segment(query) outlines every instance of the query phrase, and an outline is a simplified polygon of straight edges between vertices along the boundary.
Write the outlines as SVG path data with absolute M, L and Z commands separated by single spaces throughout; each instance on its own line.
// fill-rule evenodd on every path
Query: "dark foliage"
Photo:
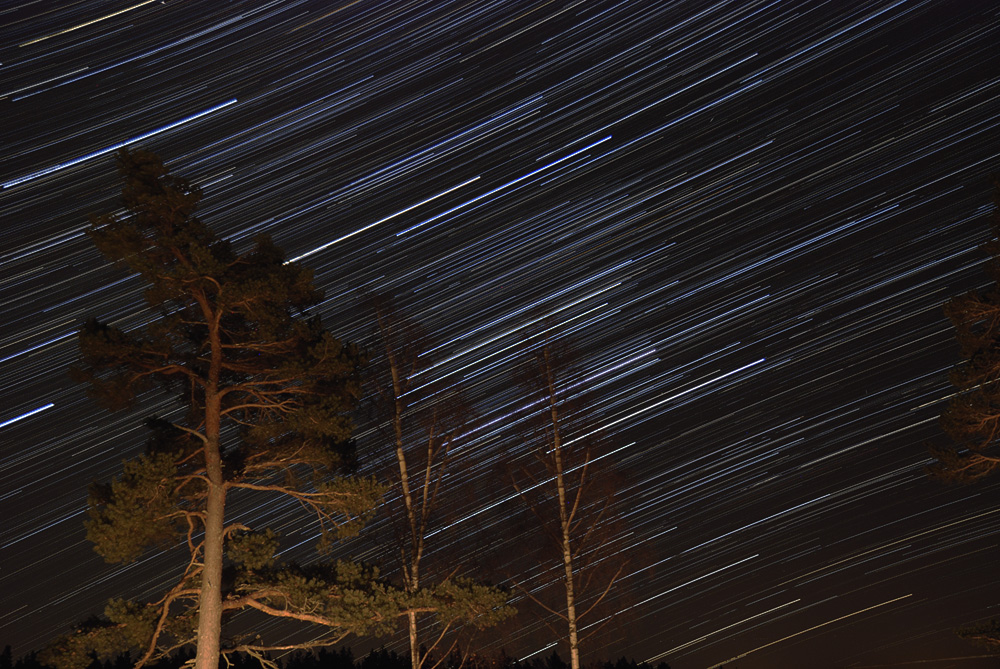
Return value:
M 276 561 L 280 539 L 271 530 L 225 519 L 229 493 L 291 498 L 314 517 L 320 529 L 320 551 L 338 538 L 355 534 L 373 514 L 385 489 L 374 480 L 350 476 L 352 416 L 360 396 L 360 351 L 336 339 L 309 310 L 323 298 L 307 268 L 286 259 L 269 237 L 259 236 L 248 250 L 237 250 L 207 227 L 195 214 L 201 195 L 197 187 L 171 174 L 154 153 L 124 150 L 117 154 L 124 212 L 92 217 L 88 233 L 106 259 L 144 279 L 151 321 L 145 326 L 128 329 L 89 319 L 80 332 L 81 359 L 71 372 L 103 407 L 114 410 L 132 407 L 142 393 L 160 389 L 176 399 L 177 412 L 146 422 L 151 432 L 146 453 L 125 462 L 119 478 L 90 488 L 88 537 L 108 562 L 131 562 L 147 551 L 186 545 L 190 556 L 177 583 L 155 602 L 110 601 L 103 614 L 53 642 L 42 658 L 61 669 L 84 669 L 92 655 L 106 660 L 127 649 L 137 653 L 136 666 L 145 666 L 196 643 L 198 669 L 216 669 L 220 654 L 247 653 L 260 657 L 276 647 L 252 633 L 228 633 L 222 624 L 238 611 L 251 609 L 309 629 L 308 648 L 338 643 L 350 634 L 385 632 L 412 609 L 480 622 L 499 601 L 483 604 L 476 589 L 456 580 L 433 592 L 406 593 L 381 581 L 375 569 L 349 562 L 303 566 Z
M 985 271 L 993 283 L 985 289 L 954 297 L 945 306 L 945 313 L 953 324 L 963 360 L 952 373 L 950 380 L 958 391 L 941 416 L 940 423 L 950 442 L 947 446 L 930 448 L 937 462 L 929 468 L 929 474 L 948 480 L 966 482 L 988 475 L 1000 466 L 1000 180 L 995 180 L 995 206 L 992 221 L 992 238 L 982 246 L 991 257 Z
M 988 648 L 995 651 L 1000 649 L 1000 620 L 993 619 L 986 622 L 960 629 L 957 632 L 959 637 Z
M 342 647 L 337 650 L 326 648 L 311 652 L 297 651 L 280 659 L 274 660 L 279 669 L 408 669 L 410 665 L 409 657 L 384 648 L 374 649 L 360 659 L 356 659 L 350 647 Z M 524 661 L 512 658 L 503 651 L 488 655 L 464 654 L 455 649 L 439 666 L 443 669 L 568 669 L 569 665 L 554 651 L 549 655 Z M 600 661 L 589 664 L 585 669 L 671 669 L 667 663 L 661 662 L 655 665 L 622 657 L 615 661 Z M 38 652 L 30 652 L 11 663 L 10 645 L 0 658 L 0 669 L 54 669 L 38 660 Z M 128 652 L 102 661 L 94 657 L 85 669 L 131 669 L 135 661 Z M 180 669 L 194 656 L 189 652 L 178 652 L 151 665 L 155 669 Z M 230 669 L 260 669 L 259 660 L 244 653 L 236 653 L 229 656 Z

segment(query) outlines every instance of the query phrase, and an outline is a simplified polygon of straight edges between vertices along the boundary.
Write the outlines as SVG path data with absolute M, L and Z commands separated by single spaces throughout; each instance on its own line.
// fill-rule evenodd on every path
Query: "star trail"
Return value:
M 118 207 L 112 152 L 127 145 L 150 149 L 205 191 L 199 216 L 239 249 L 268 232 L 292 259 L 311 267 L 326 296 L 317 310 L 336 336 L 364 345 L 373 332 L 363 293 L 389 293 L 436 338 L 423 383 L 461 384 L 479 414 L 460 446 L 469 463 L 456 478 L 479 494 L 450 500 L 432 549 L 464 565 L 497 564 L 492 581 L 510 585 L 505 527 L 519 500 L 497 471 L 524 437 L 524 402 L 514 381 L 526 340 L 552 328 L 574 340 L 588 401 L 620 474 L 623 533 L 615 539 L 629 565 L 612 602 L 619 615 L 584 652 L 590 658 L 628 657 L 702 669 L 732 662 L 742 669 L 785 667 L 996 666 L 996 659 L 956 638 L 954 628 L 1000 616 L 1000 480 L 955 487 L 926 478 L 927 443 L 944 439 L 935 420 L 953 392 L 946 375 L 960 357 L 941 305 L 952 296 L 987 284 L 982 250 L 993 205 L 989 174 L 1000 170 L 1000 9 L 986 0 L 932 1 L 395 0 L 27 2 L 0 8 L 0 393 L 0 639 L 18 654 L 37 649 L 117 596 L 150 597 L 171 580 L 170 562 L 155 556 L 125 566 L 104 564 L 83 537 L 87 484 L 110 477 L 143 446 L 142 416 L 178 410 L 156 393 L 129 415 L 104 413 L 65 374 L 77 354 L 76 331 L 89 315 L 129 328 L 146 320 L 141 281 L 105 264 L 84 232 L 88 215 Z M 245 505 L 232 507 L 285 532 L 291 555 L 316 539 L 293 504 Z M 514 628 L 479 642 L 525 658 L 554 648 L 544 626 L 527 616 Z M 376 429 L 359 416 L 357 434 L 364 468 L 386 455 Z M 379 562 L 385 551 L 363 537 L 343 545 L 344 554 Z M 383 642 L 403 650 L 400 634 Z

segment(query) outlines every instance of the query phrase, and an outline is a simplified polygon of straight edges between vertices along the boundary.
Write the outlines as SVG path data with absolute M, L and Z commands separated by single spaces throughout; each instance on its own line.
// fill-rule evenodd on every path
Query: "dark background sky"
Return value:
M 142 442 L 141 415 L 102 414 L 64 374 L 76 354 L 75 331 L 88 314 L 126 325 L 142 323 L 141 285 L 105 264 L 82 232 L 87 215 L 117 206 L 110 149 L 136 139 L 204 188 L 203 218 L 238 245 L 262 231 L 313 268 L 328 297 L 320 310 L 334 333 L 362 343 L 372 327 L 357 304 L 361 288 L 390 292 L 443 343 L 435 375 L 464 383 L 486 420 L 500 418 L 517 398 L 510 382 L 518 343 L 534 315 L 549 316 L 574 331 L 584 366 L 596 377 L 593 408 L 619 446 L 633 559 L 619 602 L 631 621 L 594 654 L 664 659 L 677 669 L 706 667 L 749 652 L 739 667 L 999 666 L 982 651 L 955 639 L 952 628 L 1000 615 L 1000 479 L 955 488 L 925 479 L 926 441 L 942 438 L 935 420 L 950 392 L 946 373 L 959 356 L 940 306 L 951 295 L 985 284 L 979 247 L 989 234 L 990 172 L 1000 170 L 1000 17 L 995 3 L 966 1 L 694 2 L 631 1 L 165 2 L 25 2 L 0 8 L 0 477 L 0 639 L 19 653 L 37 647 L 123 590 L 140 597 L 164 584 L 161 561 L 106 567 L 83 539 L 86 483 L 109 476 Z M 451 513 L 449 551 L 468 564 L 508 551 L 490 520 L 514 513 L 489 464 L 506 434 L 484 430 L 468 445 L 483 465 L 469 475 L 484 493 Z M 544 649 L 533 635 L 512 633 L 492 643 L 520 656 Z M 294 530 L 287 507 L 251 510 Z M 362 446 L 375 450 L 372 433 L 361 431 Z

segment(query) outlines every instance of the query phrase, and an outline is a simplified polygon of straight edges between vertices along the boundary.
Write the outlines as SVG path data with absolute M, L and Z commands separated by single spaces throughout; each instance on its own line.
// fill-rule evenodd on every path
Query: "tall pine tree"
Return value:
M 197 186 L 170 174 L 157 156 L 146 151 L 121 151 L 118 155 L 125 213 L 92 217 L 89 233 L 103 256 L 141 277 L 153 319 L 146 327 L 127 331 L 92 319 L 80 334 L 81 360 L 72 373 L 102 405 L 113 410 L 131 407 L 139 394 L 159 388 L 177 397 L 179 417 L 152 419 L 150 444 L 145 454 L 125 462 L 122 474 L 109 484 L 92 486 L 87 536 L 108 562 L 131 562 L 149 549 L 185 545 L 189 560 L 174 586 L 155 602 L 111 601 L 102 617 L 57 640 L 48 651 L 47 661 L 65 669 L 86 665 L 93 649 L 105 657 L 129 648 L 138 650 L 137 668 L 187 645 L 196 644 L 195 669 L 218 669 L 220 654 L 243 651 L 263 657 L 267 651 L 334 644 L 350 634 L 387 630 L 413 610 L 438 613 L 447 617 L 480 620 L 503 601 L 468 603 L 467 591 L 425 593 L 421 599 L 381 583 L 375 570 L 347 562 L 301 566 L 276 561 L 278 541 L 275 533 L 226 518 L 227 503 L 234 493 L 295 500 L 318 520 L 321 549 L 337 538 L 356 533 L 379 505 L 383 488 L 373 480 L 343 475 L 343 465 L 351 455 L 351 418 L 359 396 L 359 352 L 334 338 L 307 310 L 321 300 L 309 270 L 286 259 L 267 236 L 258 237 L 251 249 L 240 252 L 214 234 L 195 214 L 201 195 Z M 270 643 L 253 634 L 224 635 L 223 622 L 229 614 L 248 609 L 306 626 L 303 643 Z
M 1000 468 L 1000 179 L 994 177 L 994 209 L 992 219 L 992 237 L 982 247 L 991 257 L 985 271 L 993 283 L 983 290 L 973 291 L 953 298 L 944 305 L 945 313 L 953 324 L 963 360 L 951 373 L 950 381 L 958 390 L 940 416 L 940 425 L 950 440 L 943 446 L 932 445 L 930 451 L 937 461 L 927 469 L 931 476 L 954 482 L 968 483 L 989 475 Z M 993 620 L 957 630 L 961 638 L 995 648 L 1000 646 L 1000 621 Z

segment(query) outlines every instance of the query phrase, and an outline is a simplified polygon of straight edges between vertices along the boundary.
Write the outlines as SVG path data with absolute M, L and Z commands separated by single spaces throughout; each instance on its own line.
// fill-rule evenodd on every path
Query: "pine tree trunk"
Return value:
M 206 513 L 202 580 L 200 598 L 196 660 L 195 669 L 218 669 L 220 648 L 222 604 L 221 587 L 224 548 L 223 540 L 225 498 L 225 489 L 223 485 L 218 450 L 216 446 L 215 467 L 209 466 L 211 482 L 208 494 Z M 216 475 L 212 477 L 212 469 L 216 469 Z
M 222 359 L 222 350 L 217 327 L 210 327 L 210 337 L 212 345 L 211 364 L 205 402 L 205 433 L 206 439 L 204 447 L 206 471 L 209 482 L 206 506 L 202 580 L 199 605 L 198 631 L 195 669 L 218 669 L 220 652 L 222 605 L 222 577 L 224 554 L 224 531 L 226 491 L 221 454 L 221 404 L 218 388 Z

